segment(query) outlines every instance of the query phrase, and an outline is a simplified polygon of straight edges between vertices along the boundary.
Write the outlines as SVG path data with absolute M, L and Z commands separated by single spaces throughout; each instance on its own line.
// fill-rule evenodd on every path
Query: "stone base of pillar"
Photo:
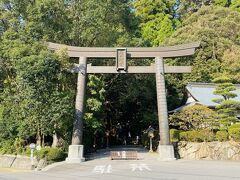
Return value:
M 158 147 L 158 151 L 159 155 L 158 160 L 163 161 L 169 161 L 176 160 L 175 156 L 174 155 L 174 150 L 173 145 L 159 145 Z
M 83 156 L 83 150 L 84 146 L 82 145 L 70 145 L 69 148 L 68 153 L 68 157 L 66 158 L 66 162 L 69 163 L 80 163 L 86 160 L 85 159 Z

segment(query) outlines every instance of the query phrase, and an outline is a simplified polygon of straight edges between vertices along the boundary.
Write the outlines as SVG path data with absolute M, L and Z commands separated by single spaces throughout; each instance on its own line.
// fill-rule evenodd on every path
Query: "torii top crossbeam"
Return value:
M 196 48 L 199 47 L 199 42 L 195 42 L 195 43 L 184 44 L 180 45 L 165 47 L 154 47 L 156 48 L 148 47 L 129 47 L 124 49 L 127 49 L 127 57 L 130 58 L 151 58 L 160 57 L 164 58 L 177 57 L 193 55 Z M 69 46 L 61 44 L 53 43 L 49 42 L 48 45 L 49 49 L 54 50 L 58 50 L 66 47 L 69 57 L 78 57 L 97 58 L 115 58 L 116 56 L 116 49 L 118 48 L 98 47 L 83 47 Z

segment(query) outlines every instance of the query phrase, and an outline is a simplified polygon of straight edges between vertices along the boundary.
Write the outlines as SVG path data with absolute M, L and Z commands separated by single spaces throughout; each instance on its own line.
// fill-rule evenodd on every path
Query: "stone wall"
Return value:
M 1 155 L 0 158 L 0 168 L 9 168 L 26 169 L 30 169 L 28 170 L 32 169 L 31 161 L 29 157 L 25 156 L 17 155 Z M 35 167 L 37 165 L 37 161 L 35 157 L 34 162 Z
M 192 142 L 183 142 L 183 141 L 176 144 L 175 143 L 176 156 L 182 159 L 198 160 L 202 159 L 209 160 L 240 160 L 240 142 L 235 142 L 231 141 L 225 142 L 204 142 L 200 143 Z
M 16 156 L 14 155 L 4 155 L 0 156 L 0 169 L 1 167 L 4 168 L 10 168 L 12 165 L 16 158 Z

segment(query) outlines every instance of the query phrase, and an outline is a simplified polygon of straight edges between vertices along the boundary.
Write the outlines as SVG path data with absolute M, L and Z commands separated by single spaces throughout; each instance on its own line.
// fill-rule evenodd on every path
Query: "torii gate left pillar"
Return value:
M 154 73 L 156 76 L 157 98 L 158 106 L 159 130 L 160 134 L 160 140 L 158 148 L 159 156 L 158 160 L 175 160 L 174 151 L 170 141 L 170 140 L 166 94 L 164 73 L 191 73 L 191 67 L 187 66 L 169 66 L 164 63 L 163 58 L 179 57 L 193 55 L 195 51 L 195 48 L 199 47 L 199 42 L 195 43 L 168 47 L 148 48 L 92 48 L 68 46 L 54 43 L 49 43 L 48 45 L 51 50 L 58 50 L 66 47 L 69 57 L 79 57 L 79 64 L 77 64 L 73 71 L 78 73 L 76 104 L 76 109 L 73 133 L 72 139 L 72 143 L 69 147 L 68 158 L 65 160 L 70 163 L 79 163 L 85 160 L 83 156 L 83 145 L 82 143 L 83 127 L 84 101 L 85 95 L 86 77 L 87 73 Z M 92 66 L 91 64 L 87 64 L 87 58 L 116 58 L 116 66 Z M 127 58 L 155 58 L 155 63 L 150 66 L 131 66 L 127 67 Z

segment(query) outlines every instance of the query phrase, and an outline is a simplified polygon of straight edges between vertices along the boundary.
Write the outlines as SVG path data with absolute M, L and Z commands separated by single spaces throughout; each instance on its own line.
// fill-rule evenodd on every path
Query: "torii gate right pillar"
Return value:
M 167 107 L 166 92 L 165 86 L 164 69 L 164 65 L 163 58 L 161 57 L 157 57 L 155 59 L 156 75 L 156 79 L 157 99 L 158 113 L 159 125 L 159 129 L 160 139 L 158 149 L 159 156 L 158 160 L 175 160 L 174 153 L 173 145 L 170 144 L 170 135 L 169 130 L 168 113 Z

